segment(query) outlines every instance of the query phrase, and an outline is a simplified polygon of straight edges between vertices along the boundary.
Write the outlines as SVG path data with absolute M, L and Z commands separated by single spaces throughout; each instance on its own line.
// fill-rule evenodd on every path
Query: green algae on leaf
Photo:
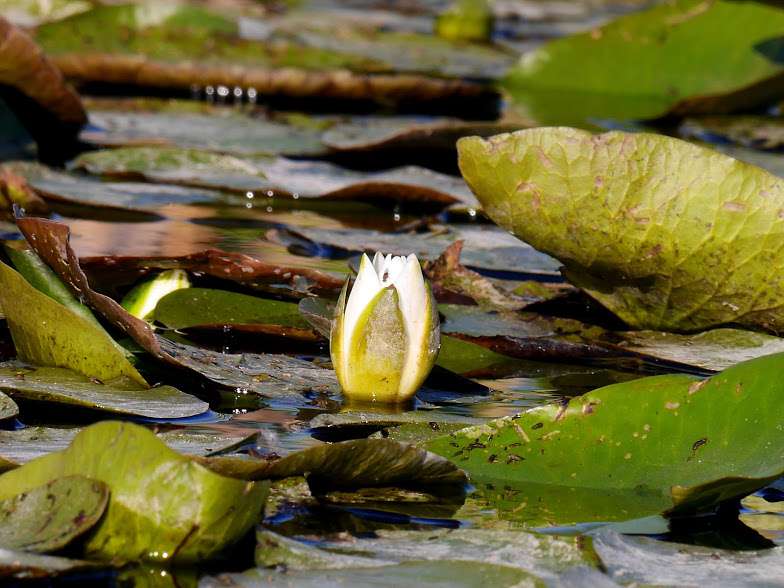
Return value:
M 473 477 L 581 488 L 626 490 L 658 495 L 662 512 L 689 512 L 709 509 L 721 502 L 749 494 L 782 475 L 784 444 L 778 430 L 782 415 L 779 402 L 780 386 L 774 377 L 784 360 L 784 355 L 776 354 L 744 362 L 704 380 L 686 375 L 655 376 L 603 387 L 565 403 L 548 405 L 433 440 L 425 446 L 432 451 L 450 457 Z
M 0 363 L 0 389 L 12 398 L 22 401 L 43 402 L 50 406 L 56 405 L 66 408 L 84 409 L 116 414 L 168 419 L 189 417 L 204 413 L 209 409 L 209 404 L 169 386 L 160 386 L 152 388 L 140 388 L 137 382 L 124 378 L 103 381 L 88 377 L 70 370 L 56 367 L 37 367 L 16 363 Z
M 109 498 L 109 489 L 104 483 L 81 476 L 68 476 L 58 478 L 12 497 L 0 500 L 0 546 L 4 549 L 43 553 L 56 551 L 65 547 L 88 531 L 99 521 L 107 506 Z
M 123 349 L 103 330 L 30 285 L 21 275 L 7 265 L 0 263 L 0 300 L 18 355 L 22 359 L 39 365 L 68 368 L 81 373 L 89 378 L 94 377 L 106 381 L 121 377 L 125 377 L 147 388 L 147 382 L 129 362 Z
M 209 559 L 239 539 L 258 521 L 267 494 L 267 485 L 222 477 L 208 470 L 194 461 L 171 450 L 151 432 L 140 426 L 127 423 L 103 422 L 87 427 L 77 435 L 67 449 L 44 456 L 0 476 L 0 499 L 10 498 L 61 476 L 80 475 L 106 483 L 110 490 L 109 506 L 104 516 L 85 542 L 85 556 L 98 559 L 149 560 L 183 562 Z
M 649 119 L 672 113 L 721 113 L 762 105 L 780 95 L 780 79 L 784 71 L 777 50 L 784 21 L 784 10 L 777 3 L 722 0 L 678 0 L 659 4 L 647 11 L 622 17 L 602 27 L 573 36 L 555 40 L 524 54 L 502 82 L 521 109 L 536 120 L 547 124 L 580 123 L 590 118 Z M 733 59 L 727 60 L 727 47 L 732 45 Z
M 535 247 L 561 260 L 565 276 L 634 328 L 689 332 L 729 322 L 776 331 L 784 330 L 784 290 L 778 269 L 784 262 L 780 252 L 784 234 L 784 182 L 765 171 L 710 150 L 659 135 L 616 132 L 597 135 L 569 128 L 540 128 L 485 139 L 465 138 L 458 143 L 461 171 L 492 219 Z

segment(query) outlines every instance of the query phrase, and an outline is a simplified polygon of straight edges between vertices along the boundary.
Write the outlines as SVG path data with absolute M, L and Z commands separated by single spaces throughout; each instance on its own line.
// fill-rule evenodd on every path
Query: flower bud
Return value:
M 338 301 L 330 335 L 330 348 L 333 365 L 344 393 L 349 399 L 372 402 L 401 403 L 411 398 L 431 371 L 439 350 L 440 336 L 438 315 L 430 288 L 425 282 L 416 256 L 398 257 L 377 253 L 372 261 L 363 253 L 358 274 L 351 292 L 347 297 L 349 282 L 345 285 Z

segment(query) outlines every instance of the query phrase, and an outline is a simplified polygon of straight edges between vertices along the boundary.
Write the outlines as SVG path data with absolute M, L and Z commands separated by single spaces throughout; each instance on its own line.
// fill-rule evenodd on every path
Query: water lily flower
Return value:
M 357 277 L 349 295 L 347 282 L 339 298 L 331 330 L 330 343 L 331 358 L 340 384 L 346 396 L 354 400 L 391 403 L 401 403 L 411 398 L 431 371 L 440 347 L 440 335 L 438 315 L 430 288 L 425 282 L 417 257 L 412 254 L 407 257 L 376 254 L 372 262 L 363 253 Z

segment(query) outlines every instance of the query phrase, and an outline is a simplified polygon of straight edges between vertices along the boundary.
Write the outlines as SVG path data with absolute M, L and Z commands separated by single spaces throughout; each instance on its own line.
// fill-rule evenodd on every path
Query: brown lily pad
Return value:
M 87 119 L 78 95 L 65 82 L 61 73 L 30 37 L 27 33 L 0 17 L 0 94 L 40 145 L 65 143 L 68 137 L 73 138 Z

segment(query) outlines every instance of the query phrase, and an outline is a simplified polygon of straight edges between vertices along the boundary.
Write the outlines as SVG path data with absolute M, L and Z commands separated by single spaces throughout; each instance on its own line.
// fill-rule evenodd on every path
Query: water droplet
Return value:
M 211 102 L 214 100 L 215 92 L 215 88 L 212 86 L 208 86 L 205 89 L 206 102 Z
M 266 194 L 268 196 L 266 197 L 272 198 L 274 196 L 274 192 L 272 190 L 268 190 Z
M 248 209 L 252 209 L 253 208 L 253 204 L 251 202 L 247 202 L 245 206 L 247 210 Z
M 247 90 L 247 94 L 248 102 L 252 104 L 255 104 L 257 99 L 257 90 L 254 88 L 250 88 Z
M 295 193 L 292 194 L 292 198 L 295 200 L 298 200 L 300 196 L 299 195 L 299 194 L 295 192 Z
M 246 194 L 246 198 L 251 199 L 253 199 L 255 195 L 254 196 L 254 192 L 250 191 L 247 191 Z
M 273 207 L 271 206 L 267 206 L 266 208 L 266 212 L 268 213 L 272 213 L 273 211 Z
M 243 90 L 241 87 L 237 86 L 233 88 L 233 94 L 235 98 L 235 100 L 241 100 L 241 99 L 243 95 Z
M 475 218 L 477 216 L 477 212 L 475 209 L 471 208 L 468 209 L 468 214 L 471 218 Z
M 229 93 L 229 88 L 225 86 L 221 85 L 217 87 L 217 92 L 218 96 L 225 98 Z

